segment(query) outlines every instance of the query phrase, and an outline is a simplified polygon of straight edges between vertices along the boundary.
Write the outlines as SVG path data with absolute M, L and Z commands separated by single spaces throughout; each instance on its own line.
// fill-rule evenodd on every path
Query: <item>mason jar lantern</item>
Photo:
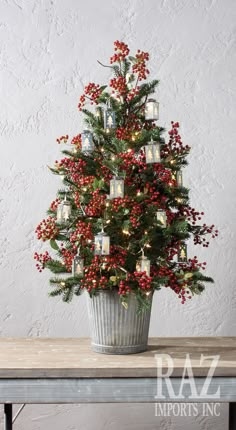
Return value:
M 139 272 L 146 272 L 146 275 L 149 276 L 150 276 L 150 261 L 142 252 L 142 255 L 138 260 L 136 264 L 136 271 Z
M 160 162 L 161 161 L 160 152 L 160 143 L 158 142 L 154 142 L 152 139 L 146 146 L 145 144 L 145 148 L 146 162 L 147 164 Z
M 101 106 L 96 106 L 95 111 L 95 117 L 99 120 L 103 119 L 102 118 L 102 110 Z
M 107 133 L 108 132 L 109 134 L 110 129 L 114 129 L 116 126 L 116 118 L 115 113 L 109 106 L 104 112 L 104 127 Z
M 114 176 L 110 181 L 110 199 L 113 199 L 119 197 L 123 198 L 124 196 L 124 182 L 123 178 L 116 176 Z
M 148 99 L 145 105 L 145 119 L 148 120 L 158 120 L 159 118 L 159 103 L 154 99 Z
M 89 152 L 91 153 L 94 149 L 93 137 L 91 131 L 87 130 L 85 130 L 81 133 L 82 143 L 82 152 L 87 153 L 85 152 Z
M 83 276 L 84 272 L 84 261 L 82 257 L 80 256 L 79 252 L 79 250 L 73 260 L 72 271 L 72 275 L 75 276 Z
M 95 237 L 94 246 L 95 244 L 95 250 L 94 248 L 95 255 L 109 255 L 110 251 L 110 238 L 104 231 L 100 231 Z
M 183 174 L 181 170 L 180 170 L 176 172 L 176 179 L 177 185 L 178 187 L 182 187 L 183 185 Z
M 57 211 L 57 221 L 58 223 L 62 223 L 68 220 L 71 214 L 71 205 L 69 201 L 68 202 L 66 195 L 64 199 L 58 206 Z
M 158 209 L 156 216 L 157 214 L 157 221 L 158 221 L 160 226 L 164 228 L 167 226 L 167 216 L 165 211 L 161 209 L 159 211 Z
M 185 243 L 181 243 L 180 248 L 179 246 L 178 257 L 178 263 L 182 263 L 187 262 L 187 245 Z

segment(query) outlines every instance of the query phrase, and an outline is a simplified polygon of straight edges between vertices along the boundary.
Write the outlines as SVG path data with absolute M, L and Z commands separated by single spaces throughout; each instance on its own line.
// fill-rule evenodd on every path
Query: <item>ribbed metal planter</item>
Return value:
M 92 343 L 92 349 L 96 352 L 110 354 L 129 354 L 141 352 L 147 350 L 148 334 L 150 321 L 151 307 L 140 314 L 137 314 L 137 307 L 138 303 L 134 293 L 129 294 L 128 306 L 127 310 L 121 303 L 120 298 L 116 291 L 99 290 L 96 295 L 91 298 L 86 290 L 86 295 Z M 152 293 L 148 298 L 152 304 Z

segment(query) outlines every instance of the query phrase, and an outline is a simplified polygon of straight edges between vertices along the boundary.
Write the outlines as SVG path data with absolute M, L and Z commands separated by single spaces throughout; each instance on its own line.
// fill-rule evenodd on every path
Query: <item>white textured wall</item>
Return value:
M 192 252 L 210 263 L 208 272 L 217 280 L 203 296 L 182 307 L 173 292 L 165 291 L 156 294 L 150 332 L 151 336 L 210 335 L 236 335 L 236 294 L 234 256 L 236 248 L 235 231 L 236 211 L 235 207 L 236 153 L 233 102 L 235 90 L 235 64 L 236 4 L 234 0 L 116 0 L 105 1 L 85 0 L 0 0 L 0 87 L 1 93 L 0 126 L 1 133 L 0 148 L 0 265 L 1 271 L 0 336 L 88 336 L 87 319 L 83 296 L 69 305 L 47 297 L 47 285 L 48 273 L 37 274 L 32 257 L 35 248 L 41 245 L 35 241 L 34 228 L 44 215 L 60 184 L 57 177 L 51 175 L 46 166 L 52 164 L 59 155 L 59 148 L 55 142 L 55 138 L 67 132 L 71 137 L 80 131 L 81 118 L 77 110 L 77 103 L 84 84 L 91 80 L 99 83 L 106 82 L 109 72 L 97 65 L 96 59 L 106 62 L 111 54 L 114 40 L 121 39 L 127 42 L 132 50 L 140 48 L 151 53 L 151 77 L 161 79 L 158 95 L 160 102 L 160 123 L 167 127 L 172 119 L 180 122 L 184 142 L 192 146 L 189 166 L 185 175 L 186 183 L 191 187 L 192 205 L 206 212 L 206 223 L 216 223 L 220 230 L 220 236 L 207 251 L 196 247 Z M 155 430 L 161 422 L 154 416 L 154 405 L 96 406 L 28 406 L 17 421 L 15 429 L 93 430 L 95 422 L 100 429 L 136 429 Z M 161 419 L 162 430 L 182 429 L 205 430 L 226 428 L 227 409 L 223 407 L 219 419 L 195 418 L 191 425 L 189 419 Z

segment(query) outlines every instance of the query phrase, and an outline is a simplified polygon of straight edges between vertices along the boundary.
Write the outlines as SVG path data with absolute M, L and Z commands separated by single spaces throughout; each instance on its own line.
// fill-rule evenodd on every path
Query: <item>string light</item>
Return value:
M 123 234 L 128 235 L 130 235 L 129 230 L 125 229 L 122 230 Z

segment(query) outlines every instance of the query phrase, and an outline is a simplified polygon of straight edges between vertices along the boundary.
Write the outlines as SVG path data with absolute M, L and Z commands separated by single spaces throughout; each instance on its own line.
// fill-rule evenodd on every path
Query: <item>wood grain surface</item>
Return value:
M 236 337 L 186 337 L 176 338 L 161 337 L 163 338 L 149 338 L 149 344 L 148 351 L 141 353 L 129 355 L 109 355 L 96 353 L 91 350 L 90 339 L 86 338 L 0 338 L 0 378 L 82 378 L 141 377 L 145 378 L 157 376 L 157 365 L 156 354 L 168 354 L 172 358 L 174 367 L 172 377 L 182 376 L 187 353 L 190 357 L 194 375 L 199 377 L 207 375 L 212 359 L 208 358 L 200 364 L 201 354 L 208 357 L 219 355 L 219 361 L 214 376 L 236 376 Z M 162 368 L 163 372 L 167 367 L 167 362 L 163 360 Z

